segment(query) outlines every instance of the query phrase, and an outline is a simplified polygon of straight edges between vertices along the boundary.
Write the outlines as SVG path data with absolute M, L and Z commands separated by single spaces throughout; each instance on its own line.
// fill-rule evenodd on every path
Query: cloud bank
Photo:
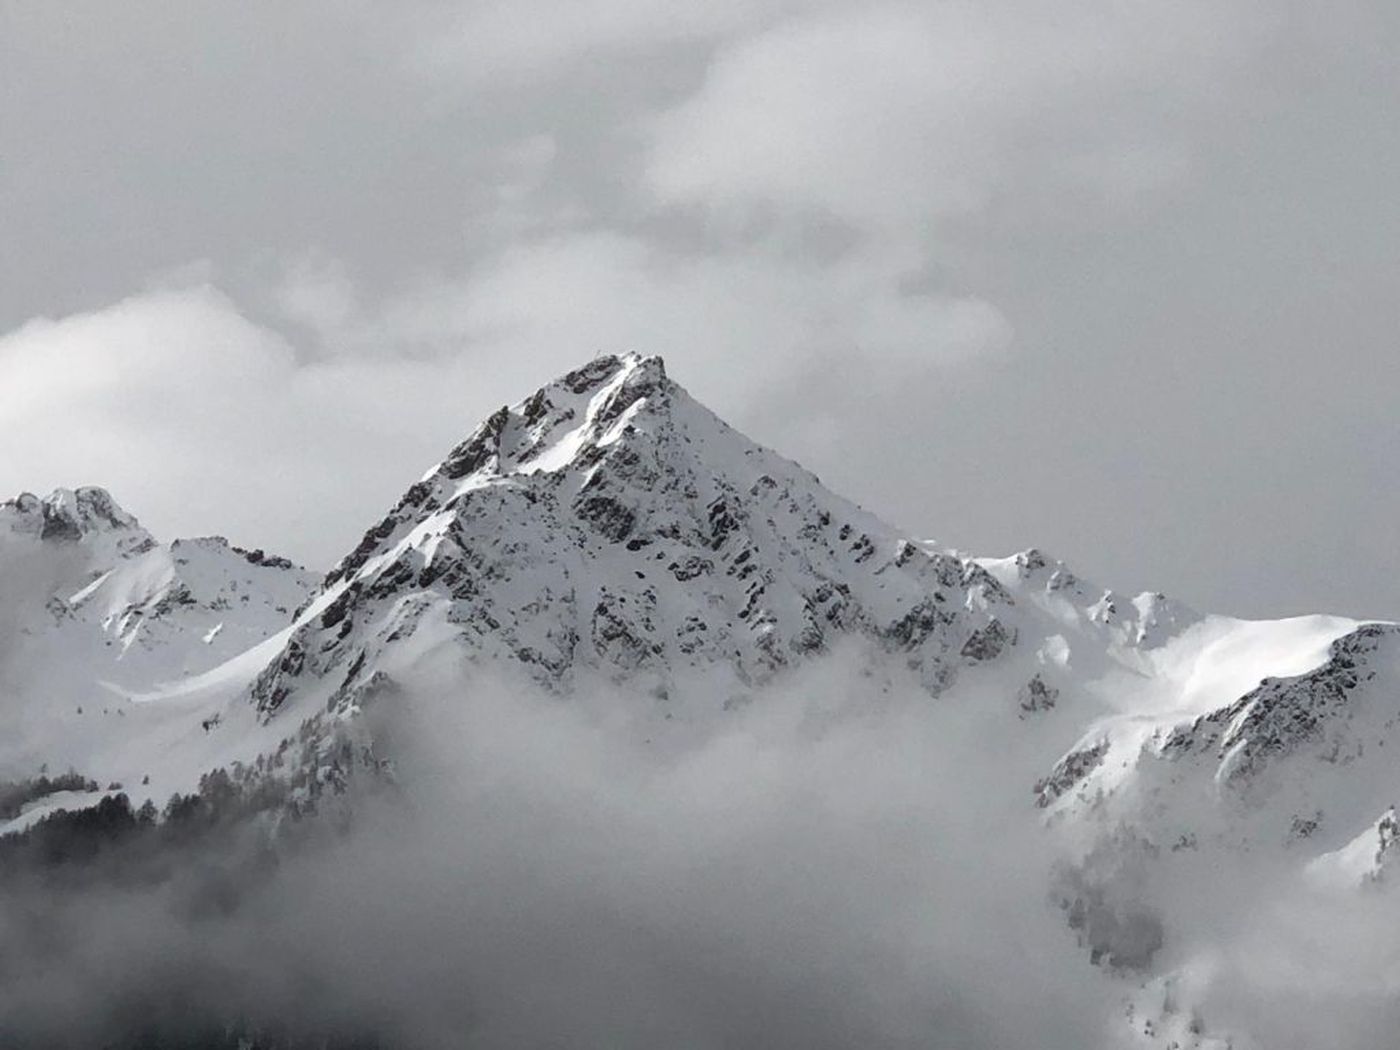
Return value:
M 292 1030 L 375 1032 L 390 1046 L 835 1046 L 1085 1047 L 1099 1045 L 1112 999 L 1108 979 L 1087 964 L 1043 892 L 1050 856 L 1028 829 L 1026 794 L 971 757 L 998 714 L 979 696 L 938 712 L 914 686 L 874 695 L 857 662 L 840 656 L 761 697 L 711 735 L 676 729 L 649 702 L 600 691 L 566 702 L 496 685 L 425 681 L 375 714 L 397 759 L 400 797 L 360 800 L 349 835 L 302 847 L 271 870 L 249 861 L 247 847 L 208 847 L 167 881 L 65 892 L 61 874 L 31 896 L 11 888 L 0 914 L 5 946 L 0 1025 L 20 1047 L 46 1039 L 87 1044 L 118 1037 L 137 1021 L 167 1033 L 203 1017 L 242 1017 Z

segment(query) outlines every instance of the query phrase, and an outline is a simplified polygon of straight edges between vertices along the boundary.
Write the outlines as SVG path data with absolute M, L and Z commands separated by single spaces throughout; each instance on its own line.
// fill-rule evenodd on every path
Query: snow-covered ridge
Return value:
M 179 664 L 181 673 L 197 673 L 262 641 L 272 630 L 286 624 L 313 584 L 315 576 L 286 559 L 236 547 L 221 537 L 202 537 L 155 545 L 120 562 L 66 600 L 74 614 L 100 624 L 104 633 L 120 647 L 121 658 L 130 658 L 134 648 L 150 649 L 198 640 L 203 647 L 191 647 L 196 659 Z
M 71 621 L 97 627 L 114 660 L 129 662 L 158 651 L 152 659 L 169 675 L 194 673 L 242 651 L 287 622 L 314 582 L 314 576 L 286 559 L 236 547 L 220 536 L 159 542 L 103 488 L 85 487 L 74 490 L 59 489 L 42 499 L 27 493 L 0 505 L 0 554 L 33 576 L 56 626 Z M 183 652 L 182 659 L 170 659 L 173 651 Z
M 1289 633 L 1310 632 L 1324 653 L 1309 669 L 1278 675 L 1262 675 L 1242 695 L 1226 684 L 1214 691 L 1195 686 L 1208 703 L 1202 710 L 1131 711 L 1102 720 L 1052 769 L 1042 783 L 1040 804 L 1102 822 L 1131 821 L 1158 843 L 1215 841 L 1299 849 L 1301 839 L 1320 852 L 1341 847 L 1394 802 L 1400 791 L 1393 755 L 1400 741 L 1400 626 L 1304 617 Z M 1203 665 L 1210 657 L 1208 645 L 1199 659 Z
M 977 560 L 1008 590 L 1071 629 L 1090 629 L 1100 632 L 1107 643 L 1148 650 L 1157 648 L 1202 619 L 1200 614 L 1182 603 L 1158 592 L 1147 592 L 1130 597 L 1096 585 L 1079 577 L 1064 563 L 1034 548 L 1007 558 Z

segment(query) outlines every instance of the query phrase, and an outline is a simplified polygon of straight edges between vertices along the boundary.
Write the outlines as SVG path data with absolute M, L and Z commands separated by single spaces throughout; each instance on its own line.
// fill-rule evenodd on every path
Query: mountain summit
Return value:
M 551 689 L 565 688 L 582 669 L 630 680 L 668 698 L 688 678 L 704 676 L 706 691 L 729 703 L 805 654 L 821 651 L 841 635 L 857 634 L 900 649 L 934 692 L 952 680 L 959 665 L 991 659 L 1014 635 L 998 616 L 1011 600 L 995 578 L 973 561 L 905 539 L 870 514 L 824 489 L 815 476 L 734 431 L 667 377 L 660 357 L 603 356 L 492 415 L 418 482 L 328 575 L 321 593 L 252 692 L 259 709 L 271 715 L 301 688 L 323 693 L 330 682 L 344 698 L 376 673 L 392 673 L 398 657 L 453 639 L 479 660 L 508 660 Z

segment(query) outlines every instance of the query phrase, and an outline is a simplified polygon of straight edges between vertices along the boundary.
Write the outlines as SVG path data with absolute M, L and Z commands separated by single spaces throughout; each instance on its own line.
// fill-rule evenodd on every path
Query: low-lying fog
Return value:
M 343 1032 L 380 1047 L 928 1047 L 1063 1050 L 1134 1045 L 1124 999 L 1148 978 L 1095 967 L 1049 896 L 1058 857 L 1029 790 L 1042 747 L 1035 720 L 1016 720 L 1002 691 L 969 684 L 935 701 L 911 685 L 882 688 L 857 653 L 838 653 L 796 674 L 700 731 L 657 715 L 657 701 L 593 691 L 569 701 L 439 668 L 368 713 L 395 765 L 396 789 L 355 792 L 349 826 L 302 837 L 273 861 L 250 830 L 182 859 L 168 879 L 76 878 L 11 872 L 0 910 L 0 1029 L 14 1046 L 166 1046 L 153 1036 L 216 1019 L 289 1033 Z M 1161 959 L 1186 968 L 1180 993 L 1194 997 L 1210 1032 L 1251 1029 L 1266 1047 L 1377 1047 L 1400 1032 L 1395 980 L 1400 971 L 1395 901 L 1379 891 L 1328 905 L 1256 864 L 1239 870 L 1190 870 L 1189 881 L 1141 887 L 1166 930 Z

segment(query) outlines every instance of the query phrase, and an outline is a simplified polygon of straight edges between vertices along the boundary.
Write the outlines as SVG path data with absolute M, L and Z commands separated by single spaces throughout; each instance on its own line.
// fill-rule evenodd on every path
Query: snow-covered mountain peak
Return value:
M 537 474 L 554 475 L 558 483 L 570 483 L 578 490 L 586 486 L 611 448 L 634 443 L 643 430 L 653 435 L 668 428 L 671 399 L 680 389 L 667 379 L 662 358 L 628 353 L 602 356 L 544 386 L 528 398 L 495 411 L 408 491 L 391 514 L 367 533 L 359 547 L 332 569 L 326 580 L 328 587 L 362 567 L 372 551 L 378 550 L 413 509 L 427 515 L 477 489 Z
M 602 356 L 550 383 L 525 400 L 493 414 L 433 471 L 454 479 L 486 471 L 499 475 L 560 471 L 617 441 L 627 427 L 636 424 L 638 413 L 648 413 L 653 425 L 665 419 L 668 397 L 675 388 L 667 379 L 661 357 L 627 354 Z
M 743 695 L 754 683 L 847 633 L 905 650 L 933 690 L 950 681 L 958 665 L 994 658 L 1015 634 L 1003 618 L 1014 602 L 994 578 L 968 559 L 911 540 L 822 486 L 814 475 L 732 429 L 667 377 L 660 358 L 628 354 L 600 357 L 494 414 L 425 475 L 328 575 L 322 593 L 302 617 L 282 656 L 253 689 L 261 710 L 276 711 L 301 682 L 338 680 L 345 691 L 418 649 L 452 638 L 482 657 L 507 658 L 547 683 L 562 683 L 581 667 L 651 683 L 657 693 L 670 695 L 677 680 L 695 672 L 723 669 L 720 699 Z
M 43 498 L 27 492 L 0 504 L 0 535 L 11 540 L 31 540 L 57 545 L 79 545 L 97 563 L 138 553 L 150 547 L 155 541 L 133 515 L 124 510 L 105 488 L 86 486 L 75 489 L 59 488 Z

